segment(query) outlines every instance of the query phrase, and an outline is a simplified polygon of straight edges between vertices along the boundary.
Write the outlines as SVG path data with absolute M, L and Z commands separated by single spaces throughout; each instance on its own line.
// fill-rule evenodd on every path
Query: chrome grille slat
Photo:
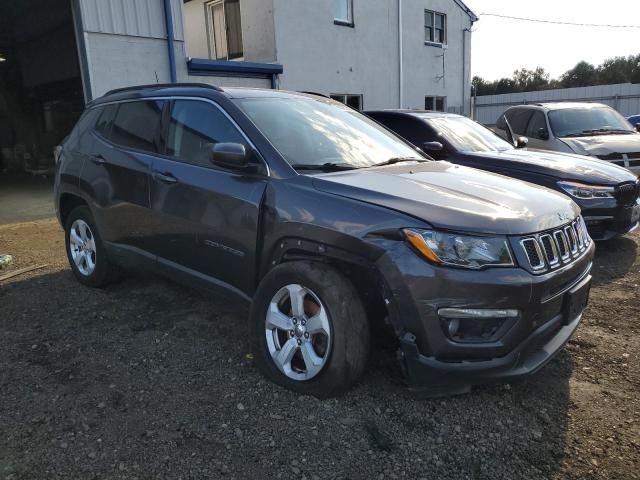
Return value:
M 587 250 L 592 241 L 589 235 L 584 221 L 581 216 L 571 223 L 553 231 L 539 233 L 524 237 L 519 240 L 529 264 L 529 268 L 536 272 L 550 270 L 571 264 L 583 255 Z

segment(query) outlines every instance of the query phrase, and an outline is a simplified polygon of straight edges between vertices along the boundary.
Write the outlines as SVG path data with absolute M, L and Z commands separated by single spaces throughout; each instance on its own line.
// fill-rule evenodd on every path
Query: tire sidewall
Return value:
M 330 266 L 317 262 L 291 262 L 274 268 L 262 281 L 251 305 L 249 330 L 252 347 L 258 367 L 271 380 L 287 388 L 303 394 L 309 394 L 322 398 L 335 395 L 344 392 L 362 375 L 368 354 L 370 337 L 367 320 L 361 301 L 353 285 L 343 276 Z M 265 323 L 267 310 L 274 295 L 286 284 L 299 284 L 311 290 L 320 300 L 326 310 L 330 328 L 331 344 L 328 358 L 321 372 L 311 379 L 304 381 L 297 381 L 288 377 L 279 370 L 268 351 L 265 332 Z

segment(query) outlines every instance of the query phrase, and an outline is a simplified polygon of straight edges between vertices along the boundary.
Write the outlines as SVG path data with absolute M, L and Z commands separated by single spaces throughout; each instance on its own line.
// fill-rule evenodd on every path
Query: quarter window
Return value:
M 362 111 L 363 105 L 363 96 L 358 94 L 331 94 L 330 97 L 334 100 L 338 101 L 346 105 L 359 111 Z
M 240 4 L 240 0 L 217 0 L 206 4 L 207 20 L 210 54 L 211 58 L 222 60 L 228 60 L 240 58 L 244 56 L 243 49 L 242 30 Z
M 440 44 L 446 44 L 446 15 L 441 13 L 436 12 L 429 10 L 424 10 L 425 22 L 425 42 Z
M 145 151 L 154 153 L 158 152 L 156 140 L 160 127 L 162 112 L 164 101 L 135 101 L 120 104 L 117 112 L 112 124 L 108 137 L 112 142 L 121 146 Z
M 117 111 L 117 105 L 109 105 L 101 109 L 102 111 L 97 123 L 95 130 L 100 134 L 106 138 L 109 138 L 110 131 Z
M 211 167 L 211 147 L 217 143 L 227 142 L 247 144 L 242 135 L 235 126 L 219 109 L 208 103 L 194 100 L 175 101 L 170 117 L 167 142 L 167 154 L 185 162 Z
M 353 26 L 353 0 L 334 0 L 334 22 L 338 24 L 342 24 L 346 25 Z

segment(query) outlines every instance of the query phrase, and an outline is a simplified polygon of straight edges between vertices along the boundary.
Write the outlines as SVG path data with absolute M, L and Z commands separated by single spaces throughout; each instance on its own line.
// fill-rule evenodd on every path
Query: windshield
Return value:
M 337 165 L 352 168 L 368 167 L 396 158 L 414 158 L 418 160 L 425 160 L 420 154 L 393 134 L 358 112 L 334 101 L 304 97 L 286 98 L 251 98 L 237 100 L 238 104 L 271 143 L 294 168 L 303 169 L 310 166 Z
M 548 115 L 551 128 L 556 137 L 581 136 L 587 136 L 601 134 L 621 133 L 634 132 L 628 122 L 619 114 L 613 109 L 606 107 L 600 107 L 598 108 L 570 108 L 551 111 Z
M 504 151 L 513 149 L 513 146 L 499 137 L 491 131 L 476 122 L 465 117 L 427 117 L 426 119 L 431 127 L 457 150 L 464 152 L 481 152 Z

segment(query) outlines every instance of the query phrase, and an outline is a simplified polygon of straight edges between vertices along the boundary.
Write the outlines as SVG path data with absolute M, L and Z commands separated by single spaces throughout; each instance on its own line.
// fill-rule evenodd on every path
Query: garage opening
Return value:
M 67 135 L 82 112 L 84 105 L 84 97 L 79 64 L 71 0 L 0 0 L 0 97 L 0 223 L 45 216 L 52 214 L 51 186 L 54 164 L 53 149 Z

